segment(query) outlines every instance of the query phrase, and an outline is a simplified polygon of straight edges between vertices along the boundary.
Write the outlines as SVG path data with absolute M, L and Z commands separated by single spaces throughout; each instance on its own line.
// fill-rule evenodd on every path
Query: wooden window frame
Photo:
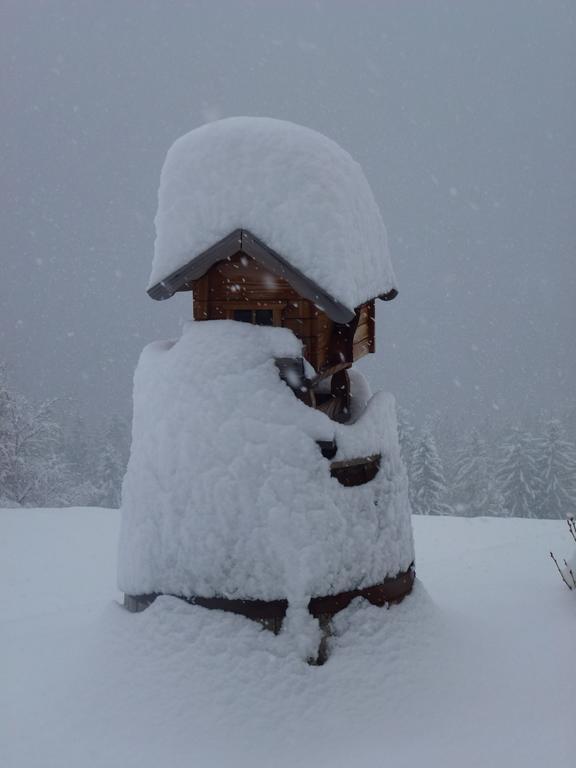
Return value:
M 234 310 L 248 310 L 252 312 L 252 324 L 257 324 L 254 322 L 255 316 L 255 312 L 259 310 L 271 310 L 273 314 L 273 322 L 271 327 L 282 327 L 282 315 L 285 304 L 281 303 L 258 302 L 258 306 L 254 306 L 251 302 L 248 306 L 246 302 L 222 302 L 220 305 L 224 313 L 224 319 L 229 319 L 234 320 Z

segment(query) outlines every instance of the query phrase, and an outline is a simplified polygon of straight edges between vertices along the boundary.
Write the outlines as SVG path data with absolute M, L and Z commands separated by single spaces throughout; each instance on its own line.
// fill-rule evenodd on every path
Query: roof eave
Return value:
M 237 229 L 197 256 L 192 257 L 187 263 L 148 289 L 148 295 L 155 300 L 166 300 L 192 281 L 201 278 L 213 265 L 234 255 L 240 251 L 253 258 L 274 274 L 287 280 L 298 293 L 312 302 L 335 322 L 342 324 L 349 323 L 355 316 L 355 309 L 351 309 L 335 299 L 317 284 L 293 266 L 283 257 L 246 229 Z M 378 297 L 386 301 L 392 300 L 397 294 L 396 288 Z

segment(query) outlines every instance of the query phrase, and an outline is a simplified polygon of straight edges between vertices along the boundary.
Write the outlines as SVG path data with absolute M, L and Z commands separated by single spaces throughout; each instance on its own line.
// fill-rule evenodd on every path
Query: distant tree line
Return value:
M 449 420 L 438 416 L 428 418 L 422 428 L 417 429 L 411 421 L 409 412 L 399 407 L 398 426 L 402 457 L 408 473 L 410 500 L 414 513 L 431 515 L 494 516 L 558 519 L 576 514 L 576 445 L 566 435 L 566 430 L 559 418 L 537 417 L 530 426 L 487 424 L 482 431 L 477 427 L 468 431 L 456 429 Z M 566 420 L 573 429 L 575 412 L 568 412 Z
M 555 419 L 542 414 L 523 425 L 504 424 L 497 420 L 469 430 L 454 424 L 450 414 L 436 414 L 417 427 L 408 410 L 400 407 L 398 411 L 398 430 L 402 456 L 408 475 L 411 506 L 415 514 L 475 516 L 509 516 L 557 519 L 576 513 L 576 406 Z M 121 485 L 129 455 L 130 423 L 114 414 L 104 416 L 98 426 L 90 428 L 72 404 L 51 400 L 36 405 L 10 387 L 5 371 L 0 365 L 0 507 L 95 506 L 116 507 L 120 505 Z
M 129 427 L 125 421 L 114 415 L 104 417 L 99 427 L 90 429 L 70 404 L 52 400 L 37 404 L 11 389 L 4 367 L 0 367 L 0 507 L 19 507 L 94 506 L 117 507 L 120 502 L 120 490 L 129 452 Z

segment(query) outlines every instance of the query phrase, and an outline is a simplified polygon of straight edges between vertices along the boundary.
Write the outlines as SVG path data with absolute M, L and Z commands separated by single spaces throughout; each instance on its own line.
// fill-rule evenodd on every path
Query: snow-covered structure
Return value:
M 357 306 L 377 296 L 393 298 L 395 294 L 395 279 L 388 252 L 386 232 L 375 200 L 360 166 L 335 142 L 308 128 L 275 119 L 238 117 L 207 124 L 179 138 L 169 150 L 161 174 L 158 209 L 155 221 L 157 237 L 149 289 L 154 298 L 166 298 L 183 285 L 177 282 L 192 261 L 203 269 L 210 256 L 220 257 L 213 247 L 236 230 L 246 230 L 276 253 L 294 273 L 299 272 L 318 288 L 320 298 L 328 297 L 334 305 L 343 305 L 342 320 L 350 319 Z
M 374 351 L 374 299 L 394 299 L 396 289 L 381 216 L 361 168 L 338 145 L 314 131 L 281 121 L 259 118 L 233 118 L 206 125 L 179 139 L 169 151 L 162 172 L 156 221 L 157 237 L 149 294 L 159 300 L 184 290 L 193 292 L 194 319 L 176 342 L 152 344 L 143 351 L 135 376 L 132 451 L 123 488 L 119 583 L 130 609 L 142 609 L 158 594 L 177 595 L 210 608 L 222 608 L 260 619 L 278 630 L 286 612 L 302 627 L 311 614 L 325 620 L 360 595 L 379 605 L 400 599 L 410 591 L 414 578 L 414 557 L 406 474 L 400 459 L 393 397 L 383 392 L 372 395 L 365 378 L 351 367 L 359 357 Z

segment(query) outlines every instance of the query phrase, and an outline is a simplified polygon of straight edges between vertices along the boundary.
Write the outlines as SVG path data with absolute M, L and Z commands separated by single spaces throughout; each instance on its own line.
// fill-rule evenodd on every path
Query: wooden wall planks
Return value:
M 284 278 L 273 274 L 255 260 L 239 251 L 232 256 L 215 264 L 200 278 L 192 282 L 194 320 L 219 319 L 233 319 L 235 309 L 271 310 L 273 314 L 273 324 L 289 328 L 302 342 L 304 347 L 303 354 L 319 375 L 327 375 L 338 367 L 349 366 L 366 354 L 374 351 L 374 300 L 357 308 L 355 320 L 345 325 L 335 323 L 311 301 L 299 295 Z

